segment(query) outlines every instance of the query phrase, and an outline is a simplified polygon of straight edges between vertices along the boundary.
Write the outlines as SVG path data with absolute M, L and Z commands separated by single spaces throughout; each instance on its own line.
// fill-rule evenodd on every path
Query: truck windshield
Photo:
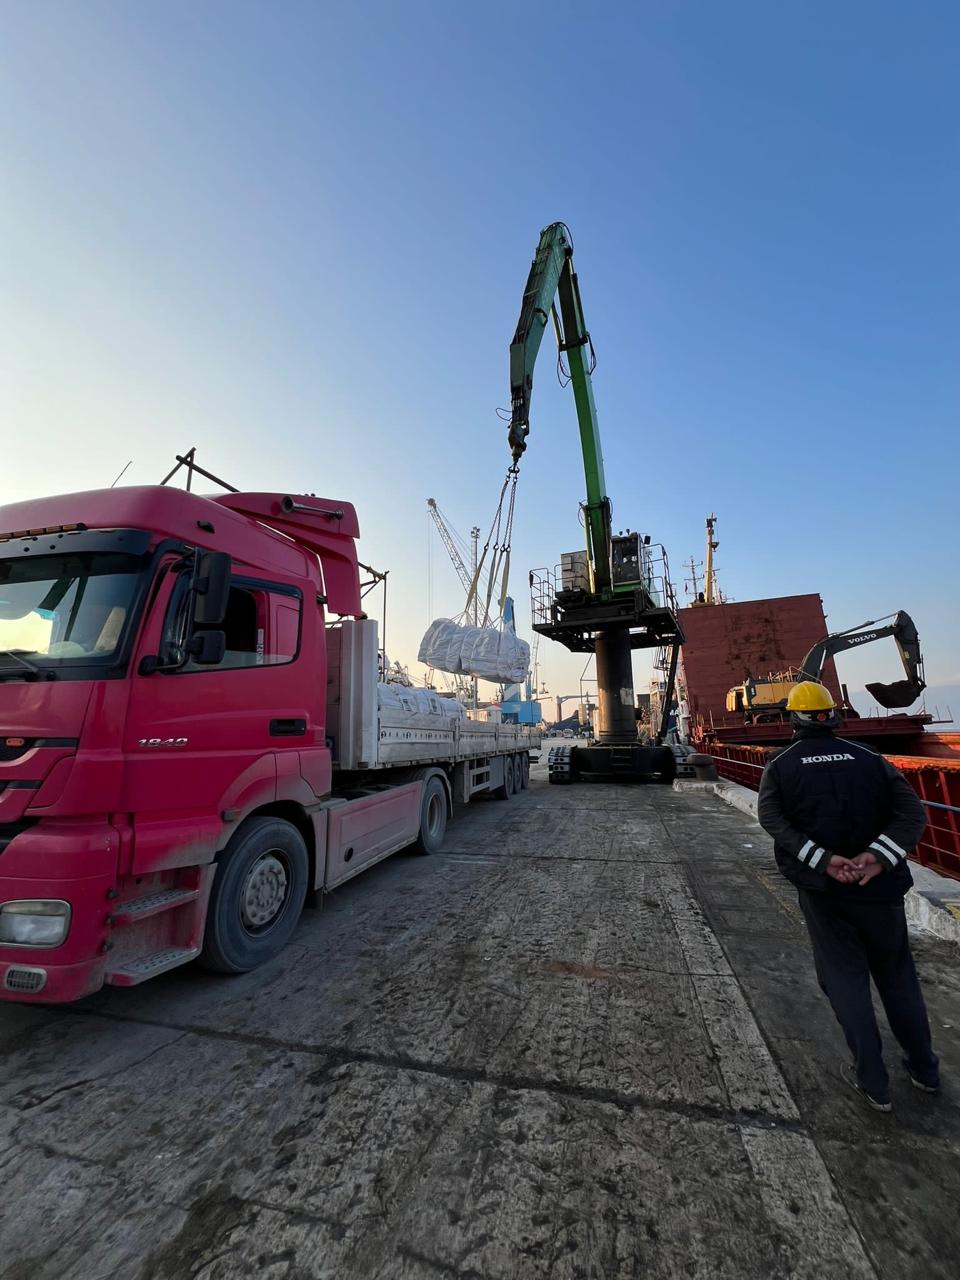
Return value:
M 141 556 L 112 552 L 77 552 L 61 555 L 48 555 L 0 562 L 0 670 L 18 667 L 22 671 L 39 665 L 60 664 L 70 660 L 109 660 L 116 652 L 132 605 L 144 562 Z

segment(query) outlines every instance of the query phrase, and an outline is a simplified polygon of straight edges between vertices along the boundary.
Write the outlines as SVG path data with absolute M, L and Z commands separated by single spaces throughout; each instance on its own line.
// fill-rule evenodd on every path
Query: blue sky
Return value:
M 960 614 L 956 593 L 960 110 L 955 64 L 960 12 L 950 4 L 825 3 L 449 4 L 152 3 L 8 3 L 2 7 L 0 268 L 3 430 L 8 449 L 0 500 L 109 483 L 130 457 L 127 482 L 158 480 L 175 450 L 196 444 L 207 464 L 240 486 L 311 490 L 357 503 L 364 559 L 391 570 L 391 652 L 410 662 L 427 619 L 427 496 L 434 496 L 462 532 L 489 519 L 509 453 L 496 408 L 508 402 L 507 350 L 540 226 L 559 218 L 571 225 L 586 314 L 598 354 L 595 388 L 615 519 L 666 543 L 675 568 L 702 549 L 704 515 L 717 511 L 722 585 L 735 599 L 818 590 L 837 629 L 905 607 L 918 621 L 934 700 L 960 714 Z M 519 620 L 524 627 L 526 570 L 581 544 L 576 508 L 583 490 L 572 395 L 558 387 L 546 345 L 535 385 L 530 446 L 523 462 L 513 549 Z M 850 687 L 895 674 L 894 656 L 877 645 L 842 660 Z M 543 671 L 552 693 L 574 690 L 583 660 L 543 643 Z M 456 579 L 433 542 L 436 612 L 459 608 Z

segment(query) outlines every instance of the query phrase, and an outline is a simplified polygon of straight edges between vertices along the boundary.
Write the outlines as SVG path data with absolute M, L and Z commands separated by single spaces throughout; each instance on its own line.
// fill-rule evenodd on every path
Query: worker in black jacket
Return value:
M 883 1003 L 890 1026 L 905 1053 L 904 1064 L 915 1087 L 929 1093 L 939 1090 L 938 1060 L 932 1051 L 929 1023 L 910 948 L 903 899 L 913 880 L 905 859 L 921 837 L 926 821 L 923 806 L 903 775 L 880 754 L 834 735 L 840 723 L 834 700 L 825 686 L 805 680 L 794 687 L 787 702 L 795 740 L 769 762 L 763 773 L 758 802 L 758 821 L 773 838 L 776 860 L 781 873 L 795 885 L 811 939 L 819 984 L 831 1003 L 854 1059 L 843 1075 L 875 1110 L 891 1111 L 889 1083 L 870 988 L 871 975 Z

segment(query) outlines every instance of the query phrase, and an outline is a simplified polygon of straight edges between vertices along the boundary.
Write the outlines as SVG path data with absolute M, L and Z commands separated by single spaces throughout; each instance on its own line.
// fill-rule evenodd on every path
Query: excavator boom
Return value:
M 882 626 L 869 622 L 843 632 L 830 635 L 811 648 L 801 664 L 801 679 L 820 680 L 825 661 L 837 654 L 888 637 L 894 638 L 904 669 L 905 679 L 887 684 L 876 682 L 868 684 L 864 687 L 883 708 L 892 709 L 905 707 L 915 702 L 926 686 L 917 630 L 912 618 L 905 611 L 897 611 L 892 623 Z
M 897 615 L 893 627 L 893 635 L 905 672 L 905 679 L 885 684 L 875 682 L 866 684 L 865 688 L 883 708 L 888 709 L 907 707 L 916 701 L 926 686 L 922 657 L 917 630 L 912 618 L 901 610 Z

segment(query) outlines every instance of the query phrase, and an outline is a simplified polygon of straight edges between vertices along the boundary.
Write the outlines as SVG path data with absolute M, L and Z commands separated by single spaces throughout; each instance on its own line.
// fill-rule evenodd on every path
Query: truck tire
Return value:
M 508 800 L 514 793 L 514 776 L 512 766 L 512 758 L 508 756 L 504 756 L 502 760 L 504 780 L 502 784 L 492 789 L 491 794 L 498 800 Z
M 528 754 L 524 753 L 517 757 L 519 769 L 520 785 L 521 789 L 527 789 L 529 786 L 530 770 L 530 758 Z
M 509 798 L 515 795 L 519 788 L 516 763 L 516 759 L 512 755 L 505 758 L 504 766 L 505 770 L 505 781 Z
M 293 825 L 277 818 L 265 817 L 250 820 L 235 833 L 220 856 L 208 907 L 204 942 L 199 961 L 203 967 L 217 972 L 236 973 L 248 972 L 276 956 L 288 943 L 302 911 L 309 879 L 309 858 L 303 837 Z
M 419 835 L 411 847 L 413 851 L 426 855 L 436 852 L 441 848 L 444 840 L 448 818 L 448 800 L 446 788 L 440 777 L 434 776 L 426 780 L 421 800 Z

